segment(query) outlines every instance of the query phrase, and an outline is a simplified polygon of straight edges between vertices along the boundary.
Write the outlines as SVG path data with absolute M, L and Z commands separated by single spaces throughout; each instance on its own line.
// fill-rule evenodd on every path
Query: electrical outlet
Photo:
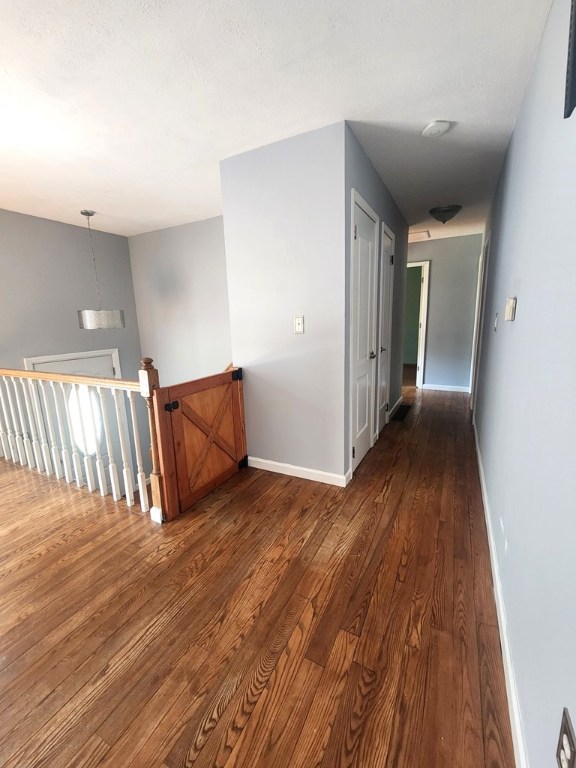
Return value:
M 294 319 L 294 334 L 304 334 L 304 316 L 294 316 L 293 321 Z
M 562 721 L 556 755 L 559 768 L 575 768 L 576 764 L 576 739 L 568 710 L 564 708 L 562 717 Z

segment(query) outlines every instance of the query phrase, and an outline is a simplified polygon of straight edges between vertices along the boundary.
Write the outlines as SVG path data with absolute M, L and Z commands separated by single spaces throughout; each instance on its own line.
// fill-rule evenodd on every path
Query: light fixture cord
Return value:
M 99 282 L 98 274 L 96 264 L 92 232 L 90 222 L 90 216 L 86 216 L 89 232 L 90 241 L 94 274 L 95 276 L 96 285 L 98 300 L 98 309 L 101 310 L 102 308 L 102 303 Z

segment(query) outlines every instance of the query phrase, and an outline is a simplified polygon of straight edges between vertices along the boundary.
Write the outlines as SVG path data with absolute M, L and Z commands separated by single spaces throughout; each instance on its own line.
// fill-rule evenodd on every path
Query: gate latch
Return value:
M 179 407 L 179 402 L 176 400 L 169 403 L 165 404 L 164 409 L 165 407 L 165 411 L 171 412 L 178 409 Z

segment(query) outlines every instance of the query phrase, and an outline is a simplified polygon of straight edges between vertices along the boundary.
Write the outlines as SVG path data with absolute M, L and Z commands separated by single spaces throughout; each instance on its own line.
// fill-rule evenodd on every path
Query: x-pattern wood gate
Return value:
M 167 519 L 172 519 L 224 482 L 246 465 L 246 447 L 243 406 L 241 369 L 233 369 L 224 373 L 170 387 L 160 388 L 154 391 L 160 462 L 163 479 L 164 510 Z

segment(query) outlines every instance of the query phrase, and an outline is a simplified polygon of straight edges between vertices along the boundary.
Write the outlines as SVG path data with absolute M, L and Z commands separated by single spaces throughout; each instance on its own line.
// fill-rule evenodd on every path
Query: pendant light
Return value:
M 90 219 L 94 215 L 94 211 L 90 210 L 81 210 L 80 212 L 86 219 L 89 232 L 93 269 L 98 299 L 98 309 L 90 309 L 78 310 L 80 328 L 88 330 L 103 329 L 113 329 L 125 327 L 124 311 L 116 309 L 114 310 L 102 309 L 102 303 L 94 250 Z

